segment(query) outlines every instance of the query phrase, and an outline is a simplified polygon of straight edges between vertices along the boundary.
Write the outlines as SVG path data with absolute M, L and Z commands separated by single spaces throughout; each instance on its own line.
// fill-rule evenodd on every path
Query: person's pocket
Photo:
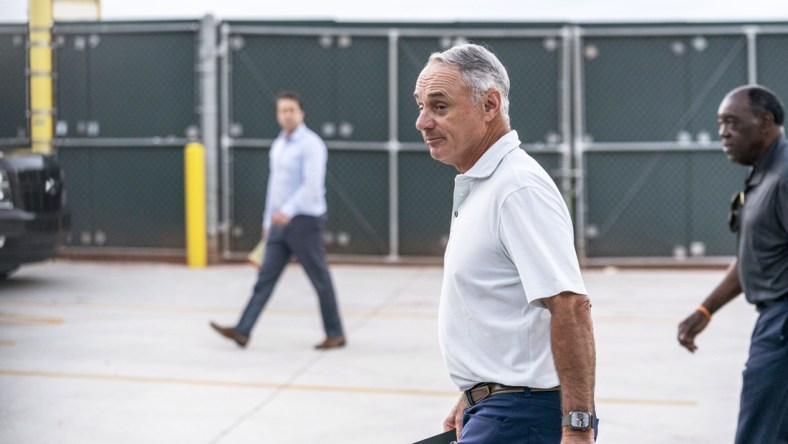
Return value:
M 501 425 L 501 421 L 476 414 L 466 414 L 468 418 L 463 427 L 461 439 L 458 443 L 499 443 L 498 436 Z
M 556 444 L 560 443 L 561 439 L 562 431 L 560 430 L 543 428 L 531 427 L 528 440 L 528 444 Z

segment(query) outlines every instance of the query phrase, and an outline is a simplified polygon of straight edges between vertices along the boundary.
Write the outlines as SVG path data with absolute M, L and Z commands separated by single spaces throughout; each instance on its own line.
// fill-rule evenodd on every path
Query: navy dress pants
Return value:
M 527 390 L 522 393 L 510 393 L 494 395 L 470 407 L 464 412 L 463 427 L 459 444 L 560 444 L 562 431 L 561 418 L 560 391 L 544 392 L 531 392 Z M 597 433 L 598 421 L 595 421 L 595 438 Z
M 263 262 L 259 268 L 257 281 L 253 289 L 252 295 L 235 329 L 244 336 L 249 336 L 259 316 L 269 299 L 280 276 L 291 257 L 295 256 L 304 269 L 317 293 L 326 337 L 344 336 L 333 284 L 327 264 L 323 242 L 324 217 L 294 216 L 286 226 L 272 225 L 268 233 Z
M 788 301 L 781 301 L 760 309 L 760 314 L 753 331 L 748 359 L 743 372 L 743 385 L 741 395 L 738 425 L 735 444 L 788 444 Z

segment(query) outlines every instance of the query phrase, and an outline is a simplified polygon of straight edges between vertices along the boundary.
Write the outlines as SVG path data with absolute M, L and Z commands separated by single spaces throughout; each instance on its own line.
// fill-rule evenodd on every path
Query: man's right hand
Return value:
M 698 311 L 695 311 L 683 321 L 679 324 L 678 335 L 678 339 L 679 343 L 693 353 L 697 350 L 697 346 L 695 344 L 695 337 L 703 331 L 709 323 L 709 321 L 705 315 Z
M 464 414 L 465 410 L 469 407 L 469 405 L 464 393 L 462 393 L 458 401 L 445 420 L 443 424 L 444 432 L 454 429 L 456 430 L 456 437 L 459 442 L 460 439 Z

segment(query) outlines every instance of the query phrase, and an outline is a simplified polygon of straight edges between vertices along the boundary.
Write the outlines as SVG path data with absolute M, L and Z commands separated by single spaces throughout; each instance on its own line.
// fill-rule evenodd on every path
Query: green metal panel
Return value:
M 415 127 L 415 123 L 418 116 L 418 109 L 413 97 L 416 81 L 419 75 L 431 53 L 442 50 L 441 41 L 437 38 L 412 38 L 400 38 L 398 42 L 398 138 L 401 142 L 422 142 L 423 140 L 419 132 Z
M 54 70 L 56 74 L 54 78 L 55 106 L 57 111 L 56 118 L 55 136 L 59 138 L 72 137 L 88 137 L 88 123 L 91 119 L 89 104 L 89 54 L 88 37 L 84 35 L 60 34 L 55 34 L 54 39 L 57 43 L 54 48 Z
M 510 100 L 510 113 L 512 128 L 516 130 L 524 143 L 561 143 L 559 99 L 559 80 L 561 53 L 561 44 L 559 40 L 552 38 L 494 38 L 474 39 L 474 42 L 486 45 L 495 53 L 507 69 L 511 81 Z M 443 39 L 437 37 L 429 38 L 409 38 L 400 39 L 398 48 L 399 66 L 399 140 L 409 142 L 422 141 L 421 137 L 414 127 L 418 112 L 413 96 L 416 80 L 431 53 L 446 49 Z
M 89 72 L 89 103 L 91 120 L 99 122 L 99 137 L 186 137 L 188 127 L 199 128 L 196 106 L 196 61 L 195 56 L 196 34 L 192 32 L 175 32 L 171 33 L 102 34 L 98 39 L 88 38 L 90 49 Z
M 759 35 L 757 38 L 757 53 L 758 57 L 757 62 L 758 83 L 759 83 L 773 90 L 781 99 L 784 105 L 788 102 L 788 34 L 780 35 Z
M 742 190 L 747 171 L 745 167 L 731 163 L 721 151 L 721 150 L 693 152 L 689 154 L 689 182 L 686 192 L 689 196 L 687 212 L 689 212 L 689 236 L 690 242 L 702 242 L 705 248 L 705 256 L 732 256 L 736 254 L 736 239 L 734 234 L 729 230 L 727 220 L 731 197 L 734 193 Z
M 332 59 L 336 66 L 336 92 L 334 98 L 338 139 L 362 141 L 387 141 L 389 137 L 389 93 L 388 39 L 384 37 L 364 38 L 355 36 L 338 38 L 339 47 L 335 49 L 336 56 Z
M 389 179 L 388 151 L 358 151 L 330 150 L 326 179 L 328 218 L 326 227 L 327 239 L 327 249 L 329 253 L 386 255 L 389 251 Z
M 381 38 L 312 35 L 304 36 L 235 35 L 232 56 L 232 120 L 242 131 L 233 136 L 241 138 L 274 138 L 279 130 L 275 117 L 275 97 L 281 91 L 290 90 L 299 94 L 303 101 L 306 114 L 306 123 L 326 140 L 388 141 L 388 72 L 387 39 Z
M 689 91 L 686 104 L 680 115 L 687 122 L 686 127 L 696 141 L 704 139 L 703 134 L 708 134 L 711 140 L 718 140 L 717 111 L 720 103 L 726 94 L 735 87 L 748 83 L 747 74 L 747 43 L 745 35 L 737 36 L 698 36 L 688 39 L 688 45 L 693 49 L 689 53 Z
M 233 160 L 231 218 L 233 225 L 230 230 L 231 236 L 231 251 L 250 252 L 260 239 L 262 226 L 262 218 L 266 193 L 269 167 L 269 148 L 234 148 L 231 153 Z
M 687 244 L 686 208 L 688 196 L 686 192 L 689 184 L 687 153 L 643 152 L 639 153 L 590 153 L 586 154 L 587 180 L 587 253 L 589 257 L 604 256 L 622 257 L 631 256 L 672 256 L 674 247 Z
M 329 253 L 384 255 L 388 253 L 388 152 L 330 150 L 326 178 L 326 196 L 327 202 L 326 246 Z M 269 171 L 268 147 L 264 148 L 234 148 L 233 153 L 234 159 L 232 216 L 233 220 L 231 250 L 243 252 L 251 250 L 259 240 Z
M 495 53 L 506 68 L 511 81 L 510 100 L 510 115 L 512 128 L 518 131 L 521 141 L 526 144 L 541 143 L 555 144 L 561 142 L 559 106 L 560 66 L 561 54 L 560 41 L 552 37 L 547 38 L 513 39 L 484 39 L 484 43 Z
M 80 246 L 150 248 L 185 248 L 183 150 L 179 147 L 168 146 L 152 147 L 110 147 L 92 148 L 64 147 L 58 151 L 65 172 L 68 190 L 68 203 L 72 213 L 71 245 Z
M 333 91 L 333 80 L 331 75 L 323 75 L 331 71 L 331 50 L 320 45 L 319 36 L 301 37 L 285 36 L 233 35 L 231 60 L 232 64 L 231 79 L 231 119 L 242 131 L 232 135 L 239 138 L 275 138 L 279 131 L 275 110 L 275 97 L 281 90 L 291 90 L 297 92 L 304 102 L 307 124 L 319 134 L 322 123 L 332 120 L 333 107 L 329 91 Z
M 692 242 L 702 242 L 705 247 L 705 255 L 730 255 L 736 253 L 725 220 L 730 195 L 741 187 L 742 180 L 741 169 L 730 164 L 720 152 L 714 151 L 687 152 L 593 152 L 586 155 L 588 216 L 587 221 L 588 257 L 626 257 L 673 256 L 675 247 L 683 248 L 690 254 Z
M 20 31 L 7 34 L 0 34 L 0 104 L 0 138 L 28 138 L 27 105 L 27 80 L 25 75 L 27 68 L 27 39 L 22 29 Z
M 95 148 L 61 147 L 58 151 L 58 159 L 62 168 L 65 185 L 70 222 L 66 239 L 66 244 L 80 246 L 88 243 L 82 240 L 82 233 L 87 233 L 91 244 L 95 225 L 94 217 L 97 210 L 94 200 L 97 190 L 94 185 L 93 170 L 94 172 L 93 155 Z
M 400 152 L 398 164 L 399 178 L 399 228 L 400 254 L 407 256 L 429 255 L 434 256 L 441 256 L 444 251 L 450 228 L 454 181 L 457 172 L 455 168 L 432 159 L 426 149 L 422 151 Z
M 723 36 L 699 37 L 595 37 L 586 39 L 581 50 L 584 57 L 585 130 L 587 139 L 597 142 L 616 142 L 702 140 L 701 132 L 706 131 L 707 136 L 714 137 L 716 109 L 725 92 L 738 84 L 746 83 L 746 39 L 742 36 Z

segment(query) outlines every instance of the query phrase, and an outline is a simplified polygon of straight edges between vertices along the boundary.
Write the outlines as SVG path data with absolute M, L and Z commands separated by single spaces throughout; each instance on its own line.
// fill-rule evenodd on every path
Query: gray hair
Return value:
M 470 89 L 472 102 L 476 104 L 480 102 L 485 93 L 491 89 L 495 89 L 500 92 L 502 101 L 501 106 L 501 114 L 507 126 L 510 126 L 509 109 L 509 98 L 510 82 L 506 69 L 496 56 L 486 48 L 475 44 L 462 44 L 440 52 L 433 53 L 430 57 L 427 64 L 434 63 L 442 63 L 458 67 L 466 85 Z

